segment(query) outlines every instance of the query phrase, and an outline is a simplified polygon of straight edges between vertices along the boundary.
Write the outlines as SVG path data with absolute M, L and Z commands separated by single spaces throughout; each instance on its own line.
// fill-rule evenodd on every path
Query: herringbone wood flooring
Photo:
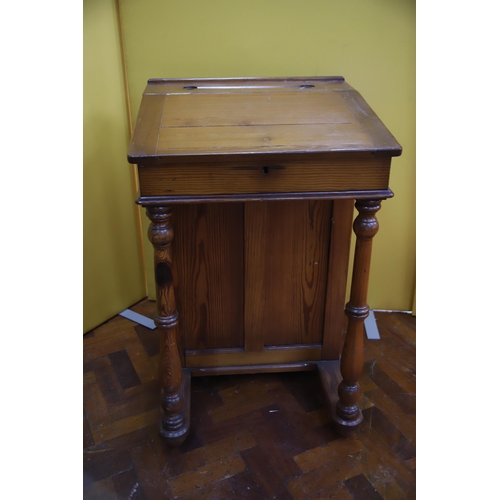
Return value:
M 157 432 L 159 386 L 157 379 L 158 334 L 118 316 L 84 336 L 84 499 L 314 499 L 396 499 L 415 498 L 415 318 L 405 313 L 375 313 L 382 340 L 365 341 L 365 369 L 361 381 L 364 423 L 351 438 L 342 438 L 335 433 L 325 406 L 319 376 L 314 372 L 305 372 L 192 378 L 191 401 L 191 430 L 187 441 L 180 448 L 169 448 L 163 442 Z M 133 307 L 136 312 L 152 317 L 154 304 L 145 300 Z

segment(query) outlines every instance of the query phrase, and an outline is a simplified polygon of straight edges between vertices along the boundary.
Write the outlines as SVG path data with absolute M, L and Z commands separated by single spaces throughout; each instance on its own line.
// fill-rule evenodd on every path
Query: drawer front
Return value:
M 283 161 L 261 158 L 252 160 L 227 162 L 218 164 L 206 163 L 193 163 L 163 164 L 155 166 L 138 166 L 141 197 L 159 196 L 219 195 L 230 194 L 322 192 L 379 190 L 388 189 L 391 158 L 370 156 L 358 158 L 349 158 L 330 161 L 320 160 L 306 162 L 289 160 Z

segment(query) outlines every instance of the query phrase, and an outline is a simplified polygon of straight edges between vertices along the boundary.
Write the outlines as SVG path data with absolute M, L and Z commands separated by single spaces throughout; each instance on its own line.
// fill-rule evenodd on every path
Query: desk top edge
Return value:
M 143 165 L 154 165 L 180 163 L 200 162 L 207 163 L 219 160 L 224 163 L 227 160 L 233 160 L 237 157 L 243 160 L 252 158 L 261 157 L 265 158 L 271 162 L 273 157 L 276 161 L 280 161 L 284 157 L 288 159 L 294 158 L 301 159 L 306 155 L 312 155 L 318 158 L 336 160 L 345 156 L 343 155 L 362 154 L 366 154 L 375 156 L 394 157 L 402 156 L 402 147 L 399 145 L 391 149 L 387 148 L 383 149 L 368 149 L 364 150 L 357 148 L 338 150 L 295 150 L 277 151 L 271 152 L 267 151 L 247 152 L 217 152 L 211 153 L 205 152 L 201 153 L 181 154 L 158 155 L 145 153 L 141 151 L 130 148 L 127 157 L 128 162 L 132 164 Z

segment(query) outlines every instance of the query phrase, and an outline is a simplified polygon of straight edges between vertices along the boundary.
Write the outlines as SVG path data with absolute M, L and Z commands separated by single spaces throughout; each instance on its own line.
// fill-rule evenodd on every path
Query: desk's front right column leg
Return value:
M 341 357 L 340 369 L 342 380 L 338 388 L 339 398 L 334 419 L 337 428 L 341 434 L 347 434 L 359 426 L 363 419 L 359 406 L 358 401 L 360 391 L 358 381 L 362 373 L 364 358 L 363 347 L 364 331 L 364 321 L 370 311 L 367 302 L 368 281 L 370 266 L 372 240 L 378 230 L 378 222 L 375 216 L 381 205 L 380 200 L 358 200 L 355 205 L 359 213 L 354 222 L 353 227 L 356 237 L 356 242 L 350 300 L 346 306 L 346 314 L 348 318 L 348 324 L 347 333 Z
M 160 347 L 159 374 L 161 389 L 161 408 L 160 433 L 170 445 L 175 446 L 179 445 L 186 439 L 189 429 L 189 419 L 185 398 L 190 396 L 183 383 L 183 374 L 178 345 L 178 314 L 175 301 L 172 272 L 172 251 L 173 229 L 171 223 L 171 206 L 153 206 L 147 208 L 147 215 L 151 221 L 148 232 L 148 236 L 154 248 L 154 259 L 157 311 L 155 318 L 155 323 L 160 333 Z

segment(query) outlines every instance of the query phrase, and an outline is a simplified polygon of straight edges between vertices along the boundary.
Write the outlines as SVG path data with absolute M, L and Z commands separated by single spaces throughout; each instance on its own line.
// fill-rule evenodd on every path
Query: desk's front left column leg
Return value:
M 182 367 L 178 347 L 178 314 L 175 301 L 172 272 L 172 251 L 173 229 L 171 223 L 171 206 L 153 206 L 147 208 L 147 215 L 151 221 L 148 232 L 148 236 L 154 247 L 154 265 L 155 273 L 157 312 L 155 318 L 155 323 L 160 333 L 160 348 L 159 371 L 161 390 L 161 408 L 160 433 L 170 445 L 175 446 L 180 445 L 186 439 L 189 429 L 189 418 L 186 414 L 186 405 L 183 387 Z
M 334 421 L 341 434 L 347 434 L 359 426 L 363 419 L 358 402 L 360 390 L 358 380 L 362 374 L 364 358 L 364 344 L 363 340 L 364 332 L 364 321 L 370 311 L 367 302 L 368 281 L 370 266 L 372 240 L 378 230 L 378 222 L 375 215 L 380 208 L 381 204 L 380 200 L 358 200 L 355 205 L 359 213 L 354 222 L 353 227 L 356 237 L 356 242 L 350 299 L 345 309 L 348 320 L 347 332 L 341 357 L 340 369 L 342 378 L 338 388 L 338 399 Z

